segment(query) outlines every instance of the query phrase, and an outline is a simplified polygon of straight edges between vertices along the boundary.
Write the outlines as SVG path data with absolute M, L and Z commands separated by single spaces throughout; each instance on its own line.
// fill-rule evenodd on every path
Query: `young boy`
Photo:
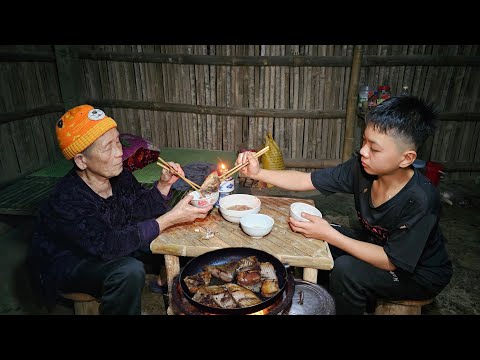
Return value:
M 288 190 L 303 191 L 317 189 L 326 195 L 338 192 L 354 194 L 355 206 L 362 230 L 357 232 L 341 227 L 332 227 L 325 219 L 305 213 L 301 214 L 311 222 L 299 222 L 289 217 L 291 229 L 307 237 L 320 239 L 328 242 L 335 261 L 329 280 L 329 289 L 335 300 L 337 314 L 364 314 L 368 305 L 379 298 L 420 300 L 434 297 L 448 284 L 453 273 L 439 224 L 441 206 L 438 190 L 412 165 L 416 158 L 418 149 L 428 137 L 434 133 L 436 113 L 432 105 L 412 96 L 393 97 L 368 112 L 361 151 L 349 160 L 335 167 L 318 170 L 309 173 L 287 170 L 282 171 L 261 169 L 258 160 L 254 158 L 252 153 L 240 153 L 237 159 L 237 164 L 249 161 L 249 165 L 241 170 L 244 176 L 269 183 Z

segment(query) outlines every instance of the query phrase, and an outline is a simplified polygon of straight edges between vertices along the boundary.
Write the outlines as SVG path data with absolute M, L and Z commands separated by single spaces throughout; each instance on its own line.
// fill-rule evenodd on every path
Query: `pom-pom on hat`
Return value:
M 109 130 L 117 126 L 116 122 L 110 117 L 106 116 L 102 110 L 93 108 L 91 105 L 84 104 L 73 108 L 66 112 L 56 124 L 56 133 L 59 146 L 66 159 L 71 159 L 77 154 L 83 151 L 105 133 Z

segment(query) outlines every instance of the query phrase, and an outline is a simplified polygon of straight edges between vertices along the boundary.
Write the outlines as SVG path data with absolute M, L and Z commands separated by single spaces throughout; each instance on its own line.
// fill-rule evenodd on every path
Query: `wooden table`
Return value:
M 318 269 L 329 270 L 333 268 L 333 259 L 327 243 L 321 240 L 307 238 L 300 234 L 293 232 L 288 224 L 290 204 L 294 202 L 303 202 L 314 206 L 313 200 L 276 197 L 258 196 L 262 203 L 260 213 L 268 215 L 274 219 L 275 223 L 271 232 L 261 239 L 254 239 L 244 233 L 241 229 L 240 224 L 230 223 L 223 218 L 218 209 L 214 209 L 204 220 L 198 220 L 193 223 L 178 225 L 167 229 L 151 242 L 150 248 L 153 253 L 165 255 L 165 262 L 169 293 L 170 304 L 172 304 L 171 295 L 173 279 L 180 273 L 180 266 L 179 257 L 195 257 L 216 249 L 231 247 L 249 247 L 265 251 L 276 257 L 284 264 L 303 268 L 303 279 L 316 284 Z M 204 238 L 208 228 L 215 236 L 208 239 Z M 169 306 L 167 314 L 175 314 L 175 310 Z

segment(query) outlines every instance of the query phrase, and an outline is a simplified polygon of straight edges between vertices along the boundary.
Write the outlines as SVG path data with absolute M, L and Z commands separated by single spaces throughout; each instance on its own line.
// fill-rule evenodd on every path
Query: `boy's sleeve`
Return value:
M 314 186 L 325 195 L 329 195 L 338 192 L 349 193 L 353 193 L 354 181 L 354 172 L 357 171 L 358 163 L 358 157 L 355 156 L 345 162 L 335 167 L 322 169 L 311 172 L 311 181 Z

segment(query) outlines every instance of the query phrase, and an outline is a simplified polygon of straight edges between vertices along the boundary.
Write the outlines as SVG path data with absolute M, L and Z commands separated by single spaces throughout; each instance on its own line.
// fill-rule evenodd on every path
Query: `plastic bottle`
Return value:
M 368 105 L 368 101 L 369 93 L 370 89 L 368 85 L 364 85 L 366 86 L 361 86 L 359 90 L 359 94 L 358 105 L 359 109 L 364 110 L 366 109 Z

